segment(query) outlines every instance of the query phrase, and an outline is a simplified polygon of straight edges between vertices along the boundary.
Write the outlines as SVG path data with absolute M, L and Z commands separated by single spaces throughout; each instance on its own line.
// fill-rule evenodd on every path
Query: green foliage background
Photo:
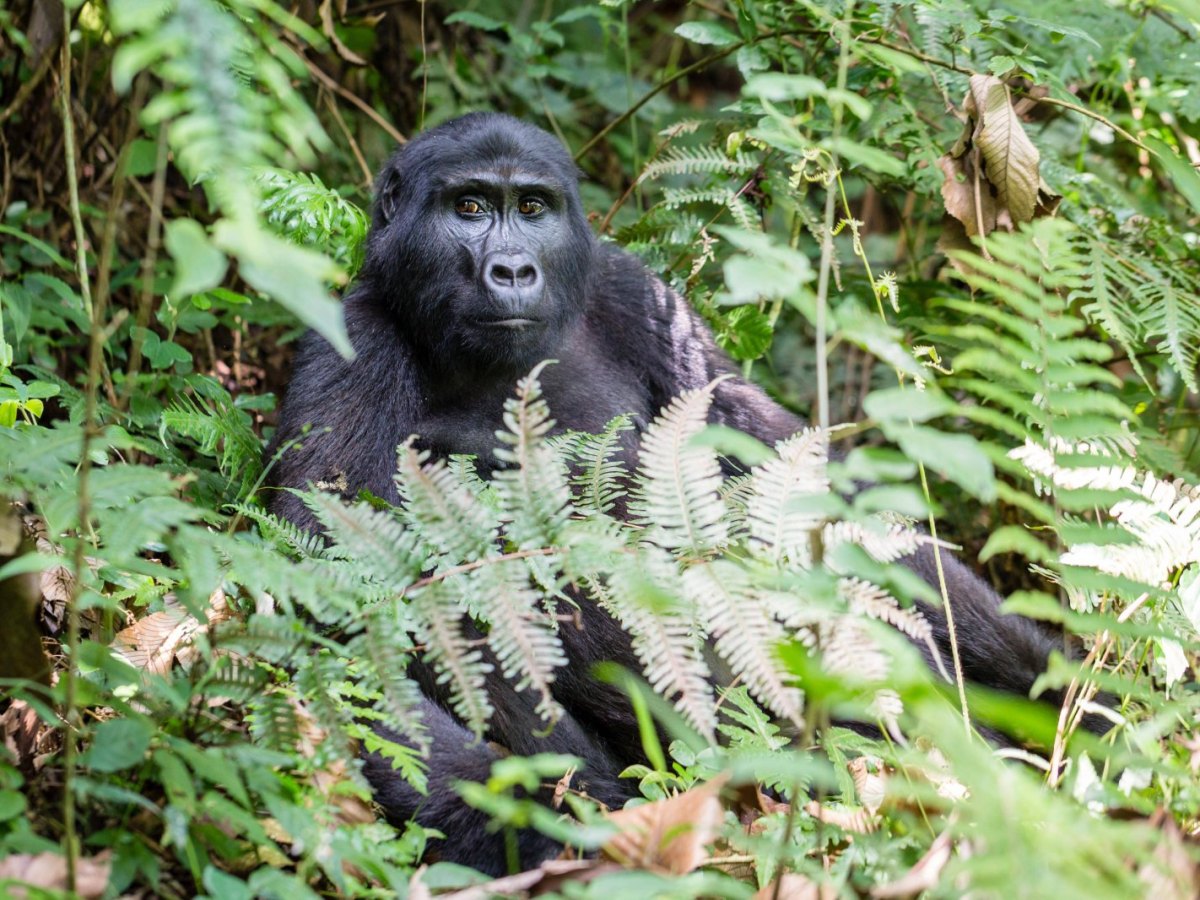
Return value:
M 373 820 L 356 748 L 378 749 L 421 785 L 421 734 L 411 748 L 381 741 L 368 723 L 412 721 L 407 659 L 423 648 L 454 682 L 456 711 L 481 732 L 487 719 L 478 652 L 454 625 L 464 610 L 482 622 L 507 675 L 540 689 L 561 661 L 553 630 L 564 578 L 602 599 L 643 648 L 647 682 L 616 676 L 677 740 L 662 748 L 647 728 L 647 766 L 632 772 L 651 801 L 723 773 L 771 785 L 792 805 L 744 829 L 729 812 L 722 835 L 736 857 L 675 878 L 637 869 L 562 887 L 570 895 L 750 896 L 786 871 L 852 897 L 895 885 L 926 861 L 908 895 L 1191 896 L 1200 801 L 1195 664 L 1200 643 L 1200 384 L 1200 7 L 1194 2 L 696 2 L 277 3 L 272 0 L 20 0 L 0 9 L 0 643 L 0 885 L 36 853 L 62 859 L 58 891 L 100 876 L 95 896 L 389 896 L 410 891 L 427 834 Z M 346 346 L 335 295 L 361 264 L 372 173 L 403 138 L 473 108 L 510 111 L 556 133 L 578 159 L 596 232 L 634 252 L 697 306 L 731 354 L 781 401 L 857 450 L 836 466 L 793 448 L 763 448 L 755 477 L 705 489 L 717 450 L 750 452 L 679 406 L 658 427 L 693 436 L 688 455 L 648 460 L 634 487 L 634 523 L 607 515 L 620 486 L 609 457 L 614 434 L 547 441 L 535 380 L 515 391 L 509 450 L 525 464 L 486 484 L 461 459 L 441 468 L 402 452 L 403 512 L 311 496 L 335 543 L 327 547 L 264 513 L 262 454 L 295 340 L 307 326 Z M 1113 697 L 1115 727 L 1101 740 L 1072 735 L 1080 712 L 967 693 L 925 672 L 879 619 L 919 633 L 903 604 L 922 590 L 889 565 L 902 538 L 880 525 L 880 511 L 900 512 L 957 541 L 1017 610 L 1062 628 L 1074 656 L 1056 659 L 1043 682 L 1084 703 L 1099 689 Z M 970 243 L 976 219 L 958 215 L 945 159 L 1001 179 L 968 93 L 994 75 L 991 116 L 1007 117 L 1037 151 L 1029 207 Z M 504 828 L 529 824 L 592 849 L 613 833 L 586 800 L 569 798 L 570 819 L 515 798 L 515 789 L 558 779 L 570 760 L 513 758 L 470 797 Z M 850 709 L 881 721 L 879 689 L 895 700 L 904 743 L 821 726 Z M 1014 761 L 967 733 L 962 720 L 1016 729 L 1041 750 Z M 742 684 L 715 701 L 698 662 L 705 634 Z M 422 873 L 422 889 L 464 886 L 475 875 L 441 864 Z M 790 487 L 809 498 L 803 508 L 754 504 Z M 886 801 L 864 789 L 863 765 L 886 781 Z M 685 497 L 658 490 L 676 475 L 698 487 Z M 855 480 L 876 485 L 846 500 Z

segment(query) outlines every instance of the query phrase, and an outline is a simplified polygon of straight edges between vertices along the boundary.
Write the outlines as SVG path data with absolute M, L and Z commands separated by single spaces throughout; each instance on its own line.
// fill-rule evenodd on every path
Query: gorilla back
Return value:
M 675 396 L 728 374 L 715 391 L 709 418 L 772 444 L 791 435 L 804 424 L 739 375 L 692 308 L 630 255 L 594 240 L 578 194 L 578 171 L 563 146 L 542 130 L 498 114 L 471 114 L 437 127 L 400 149 L 380 172 L 365 265 L 343 306 L 356 359 L 346 362 L 317 334 L 304 337 L 273 447 L 288 446 L 273 471 L 275 487 L 335 486 L 350 497 L 364 489 L 392 502 L 399 501 L 393 479 L 397 446 L 413 435 L 434 454 L 475 453 L 484 469 L 495 465 L 492 453 L 504 403 L 517 379 L 545 357 L 560 361 L 542 374 L 542 388 L 560 430 L 599 431 L 615 414 L 630 414 L 640 430 Z M 516 691 L 494 672 L 486 686 L 496 713 L 487 738 L 517 753 L 566 752 L 585 758 L 588 767 L 575 784 L 608 805 L 621 805 L 631 792 L 617 773 L 642 757 L 636 720 L 624 698 L 590 678 L 591 665 L 604 659 L 637 668 L 626 637 L 609 615 L 582 597 L 579 627 L 564 624 L 561 635 L 569 660 L 553 684 L 565 717 L 545 736 L 531 696 Z M 455 780 L 484 778 L 495 755 L 448 714 L 447 699 L 428 672 L 417 668 L 427 697 L 421 716 L 433 739 L 428 799 L 416 793 L 378 756 L 365 761 L 378 800 L 393 821 L 417 820 L 453 836 L 440 846 L 441 857 L 495 873 L 505 866 L 501 837 L 486 832 L 486 820 L 460 802 L 451 786 Z M 980 683 L 1027 694 L 1054 643 L 1028 620 L 998 614 L 999 597 L 963 565 L 944 557 L 943 569 L 956 620 L 964 671 Z M 308 529 L 317 527 L 311 512 L 288 491 L 275 491 L 271 509 Z M 521 865 L 532 865 L 556 848 L 530 831 L 519 842 Z M 935 586 L 936 568 L 928 546 L 905 563 Z M 942 652 L 950 646 L 944 617 L 939 609 L 926 612 Z

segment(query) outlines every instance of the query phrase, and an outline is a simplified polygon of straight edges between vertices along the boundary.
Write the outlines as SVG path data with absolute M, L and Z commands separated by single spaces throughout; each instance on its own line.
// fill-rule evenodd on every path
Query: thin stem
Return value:
M 165 123 L 159 125 L 155 173 L 151 189 L 150 215 L 146 254 L 142 261 L 142 281 L 135 324 L 132 334 L 131 349 L 120 406 L 123 410 L 130 401 L 141 363 L 145 329 L 148 324 L 153 297 L 154 277 L 161 240 L 162 222 L 162 211 L 164 199 L 167 162 L 167 127 Z
M 88 370 L 85 386 L 85 405 L 76 494 L 77 502 L 77 520 L 72 562 L 73 580 L 67 607 L 67 625 L 66 650 L 68 663 L 64 676 L 63 719 L 64 723 L 63 790 L 64 853 L 67 871 L 67 892 L 74 895 L 77 881 L 77 858 L 79 849 L 74 790 L 81 716 L 77 707 L 77 671 L 81 628 L 79 607 L 87 567 L 84 538 L 91 509 L 89 478 L 92 466 L 91 445 L 96 429 L 97 394 L 101 376 L 104 334 L 100 325 L 104 304 L 93 304 L 86 255 L 87 236 L 83 225 L 79 200 L 75 136 L 71 108 L 71 83 L 70 16 L 64 16 L 60 62 L 61 72 L 60 106 L 63 128 L 71 217 L 77 247 L 76 264 L 81 293 L 90 320 Z
M 815 341 L 817 389 L 817 422 L 821 429 L 826 430 L 830 427 L 828 382 L 827 314 L 829 282 L 832 265 L 834 216 L 836 200 L 835 183 L 838 176 L 839 157 L 836 149 L 842 127 L 843 107 L 840 101 L 831 104 L 832 124 L 830 146 L 830 179 L 827 187 L 816 302 Z M 840 32 L 837 84 L 838 91 L 844 92 L 847 84 L 849 61 L 849 20 L 853 7 L 852 0 L 846 4 L 843 21 L 838 24 Z

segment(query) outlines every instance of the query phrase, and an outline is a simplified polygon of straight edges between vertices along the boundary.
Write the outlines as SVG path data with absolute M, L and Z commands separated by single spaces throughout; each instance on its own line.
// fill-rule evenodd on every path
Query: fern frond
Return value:
M 746 505 L 751 551 L 777 565 L 797 565 L 805 567 L 811 564 L 810 541 L 813 530 L 819 526 L 822 515 L 798 507 L 803 498 L 829 493 L 829 480 L 826 468 L 828 460 L 828 432 L 818 428 L 805 429 L 777 445 L 777 456 L 752 470 L 749 497 Z
M 1145 307 L 1146 337 L 1159 336 L 1174 367 L 1192 392 L 1200 392 L 1200 382 L 1197 378 L 1197 368 L 1200 363 L 1200 304 L 1194 291 L 1181 291 L 1170 279 L 1143 284 L 1138 291 L 1138 299 Z
M 431 584 L 408 595 L 408 609 L 414 618 L 417 637 L 425 646 L 426 655 L 433 663 L 438 674 L 438 683 L 449 685 L 452 709 L 462 722 L 478 736 L 482 736 L 494 709 L 485 689 L 486 677 L 493 667 L 484 660 L 481 650 L 462 632 L 461 597 L 456 595 L 456 580 L 450 579 Z
M 740 151 L 733 156 L 728 156 L 718 147 L 708 144 L 701 144 L 690 147 L 672 146 L 660 158 L 649 163 L 638 178 L 640 184 L 666 175 L 729 174 L 749 174 L 758 167 L 758 159 Z
M 232 509 L 239 515 L 255 523 L 262 537 L 282 551 L 296 557 L 305 558 L 322 558 L 326 556 L 326 542 L 321 536 L 299 527 L 290 521 L 249 503 L 232 504 Z
M 539 696 L 536 711 L 547 722 L 555 722 L 562 716 L 562 709 L 551 694 L 555 668 L 566 665 L 567 659 L 559 637 L 552 626 L 553 620 L 541 610 L 541 594 L 530 587 L 526 568 L 518 563 L 504 563 L 479 569 L 466 581 L 465 592 L 478 599 L 478 607 L 491 626 L 487 641 L 495 654 L 505 678 L 515 682 L 516 691 L 531 689 Z
M 803 697 L 775 656 L 774 647 L 783 635 L 778 623 L 752 589 L 743 571 L 728 561 L 718 560 L 689 566 L 683 573 L 683 590 L 701 614 L 701 619 L 713 635 L 717 652 L 746 684 L 757 699 L 774 712 L 788 719 L 798 728 L 803 728 Z
M 393 593 L 400 593 L 420 576 L 427 554 L 412 530 L 407 528 L 396 515 L 375 508 L 366 503 L 348 504 L 333 495 L 317 492 L 308 492 L 301 495 L 305 503 L 316 515 L 327 533 L 350 558 L 354 559 L 360 569 Z
M 345 267 L 349 276 L 353 276 L 361 266 L 364 256 L 366 235 L 369 222 L 363 210 L 323 184 L 317 175 L 266 167 L 258 172 L 257 181 L 261 188 L 260 207 L 268 222 L 278 233 L 294 242 L 323 250 Z
M 588 579 L 589 592 L 621 625 L 631 638 L 632 648 L 652 689 L 665 698 L 673 700 L 676 707 L 692 726 L 711 740 L 716 731 L 715 700 L 709 680 L 710 672 L 704 658 L 703 643 L 695 626 L 694 612 L 684 600 L 671 594 L 667 587 L 674 579 L 674 565 L 660 552 L 648 547 L 642 560 L 616 567 L 607 585 L 597 579 Z
M 701 389 L 686 392 L 672 402 L 643 434 L 639 457 L 638 484 L 633 497 L 633 511 L 636 519 L 645 526 L 647 538 L 667 549 L 701 555 L 723 544 L 729 532 L 720 490 L 722 478 L 718 457 L 713 449 L 696 445 L 691 441 L 705 426 L 713 392 L 719 380 Z
M 555 543 L 563 525 L 571 514 L 568 477 L 560 456 L 546 444 L 545 438 L 555 423 L 542 396 L 538 376 L 546 363 L 542 363 L 518 383 L 516 397 L 505 401 L 503 420 L 507 430 L 498 434 L 503 446 L 496 450 L 496 457 L 510 466 L 495 472 L 493 483 L 502 511 L 505 534 L 520 549 L 548 547 Z
M 244 496 L 257 481 L 262 471 L 262 446 L 246 413 L 236 408 L 231 401 L 212 399 L 205 403 L 193 396 L 181 395 L 163 412 L 162 423 L 164 428 L 198 441 L 201 452 L 216 458 L 220 472 L 238 486 L 238 496 Z
M 375 706 L 389 727 L 400 732 L 423 753 L 428 751 L 430 740 L 419 713 L 425 699 L 420 686 L 406 674 L 415 650 L 408 628 L 409 616 L 397 614 L 404 607 L 400 604 L 393 604 L 372 614 L 367 627 L 350 647 L 361 649 L 355 656 L 369 665 L 370 674 L 382 693 Z
M 444 555 L 451 565 L 477 560 L 489 554 L 495 546 L 500 526 L 494 512 L 481 503 L 456 479 L 453 471 L 441 460 L 429 462 L 429 452 L 416 450 L 411 441 L 399 448 L 398 470 L 395 480 L 402 503 L 401 518 L 427 544 Z
M 563 447 L 564 455 L 575 464 L 576 472 L 570 479 L 580 511 L 586 513 L 609 513 L 625 493 L 628 473 L 621 457 L 624 447 L 622 436 L 634 429 L 630 416 L 623 415 L 613 418 L 601 433 L 594 435 L 578 433 L 571 435 L 573 442 Z
M 822 543 L 828 550 L 840 544 L 849 543 L 862 547 L 871 557 L 880 562 L 892 562 L 914 553 L 928 538 L 907 524 L 902 523 L 837 521 L 826 524 L 822 530 Z

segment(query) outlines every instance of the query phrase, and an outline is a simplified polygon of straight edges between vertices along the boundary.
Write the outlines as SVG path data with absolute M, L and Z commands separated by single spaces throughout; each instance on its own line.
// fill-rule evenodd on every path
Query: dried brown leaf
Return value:
M 600 852 L 628 867 L 661 870 L 676 874 L 686 874 L 701 865 L 707 858 L 706 848 L 714 839 L 724 813 L 718 796 L 725 779 L 717 779 L 667 799 L 609 813 L 608 818 L 622 829 Z
M 862 756 L 850 761 L 846 766 L 853 780 L 858 798 L 870 815 L 875 815 L 883 804 L 886 794 L 886 779 L 883 773 L 883 763 L 878 758 Z
M 1033 218 L 1038 199 L 1039 175 L 1039 153 L 1027 135 L 1012 102 L 1010 91 L 1006 84 L 994 76 L 977 74 L 970 77 L 970 89 L 964 104 L 964 110 L 976 120 L 976 127 L 971 140 L 982 153 L 986 176 L 996 190 L 997 218 L 1001 220 L 1003 210 L 1008 212 L 1014 224 L 1029 221 Z
M 18 899 L 30 896 L 28 890 L 23 885 L 43 891 L 65 892 L 67 888 L 67 866 L 65 857 L 48 852 L 37 854 L 13 854 L 0 861 L 0 885 L 5 891 L 4 896 Z M 75 867 L 76 881 L 75 887 L 76 895 L 87 900 L 101 897 L 107 889 L 111 865 L 110 852 L 104 851 L 94 857 L 77 859 Z
M 951 154 L 942 155 L 937 162 L 944 176 L 941 192 L 946 211 L 960 223 L 968 235 L 979 235 L 981 226 L 985 235 L 991 233 L 996 227 L 996 208 L 991 186 L 974 165 L 973 154 L 968 153 L 956 158 Z M 980 200 L 976 204 L 976 194 Z

